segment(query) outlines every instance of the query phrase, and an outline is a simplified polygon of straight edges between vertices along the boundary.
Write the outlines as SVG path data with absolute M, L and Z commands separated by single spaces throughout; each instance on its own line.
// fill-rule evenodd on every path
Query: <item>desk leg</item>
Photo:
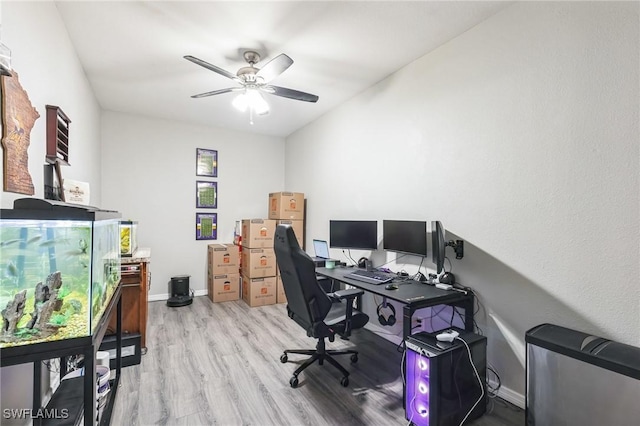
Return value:
M 412 317 L 416 309 L 409 305 L 404 305 L 403 310 L 403 347 L 404 345 L 404 340 L 406 340 L 408 336 L 412 335 Z
M 462 305 L 465 310 L 465 330 L 470 332 L 474 332 L 474 295 L 470 294 L 468 299 L 463 302 Z

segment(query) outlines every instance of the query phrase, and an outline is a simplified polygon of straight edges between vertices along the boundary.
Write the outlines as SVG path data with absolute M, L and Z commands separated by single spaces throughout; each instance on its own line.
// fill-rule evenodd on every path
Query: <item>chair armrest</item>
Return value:
M 359 289 L 347 289 L 343 290 L 338 290 L 331 294 L 331 296 L 335 298 L 340 300 L 345 299 L 352 299 L 356 297 L 364 294 L 364 291 Z
M 364 294 L 364 291 L 359 289 L 346 289 L 344 290 L 339 290 L 335 292 L 329 294 L 329 296 L 334 298 L 340 300 L 346 299 L 345 308 L 345 328 L 342 334 L 342 339 L 348 339 L 351 333 L 351 319 L 353 311 L 353 302 L 355 298 Z

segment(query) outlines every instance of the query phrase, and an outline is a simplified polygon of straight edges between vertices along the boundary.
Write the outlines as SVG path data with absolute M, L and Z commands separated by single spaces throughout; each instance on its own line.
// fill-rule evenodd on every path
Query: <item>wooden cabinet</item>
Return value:
M 131 258 L 122 258 L 121 265 L 122 299 L 122 332 L 125 337 L 128 334 L 139 333 L 141 338 L 140 344 L 143 355 L 146 351 L 146 333 L 148 314 L 148 290 L 150 285 L 149 256 L 149 249 L 138 249 Z M 112 317 L 110 320 L 110 328 L 115 330 L 116 318 Z

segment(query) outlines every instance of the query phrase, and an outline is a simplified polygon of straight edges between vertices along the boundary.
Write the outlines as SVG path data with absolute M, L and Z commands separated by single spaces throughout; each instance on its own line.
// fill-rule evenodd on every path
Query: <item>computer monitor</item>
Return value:
M 432 221 L 431 224 L 432 248 L 432 260 L 436 267 L 436 271 L 439 275 L 443 271 L 444 267 L 445 251 L 446 245 L 444 233 L 445 231 L 441 222 L 439 221 Z
M 330 233 L 329 244 L 331 248 L 377 250 L 377 221 L 351 220 L 330 220 Z
M 427 221 L 409 221 L 383 220 L 383 246 L 384 250 L 410 254 L 421 256 L 427 256 Z

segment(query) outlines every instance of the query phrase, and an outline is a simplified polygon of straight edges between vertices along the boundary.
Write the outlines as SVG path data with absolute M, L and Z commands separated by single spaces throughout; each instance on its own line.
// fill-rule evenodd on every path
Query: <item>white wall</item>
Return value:
M 89 182 L 91 189 L 91 205 L 101 206 L 100 137 L 100 109 L 55 6 L 54 2 L 8 2 L 2 3 L 2 42 L 12 50 L 12 67 L 18 73 L 20 82 L 40 116 L 36 121 L 30 136 L 29 157 L 29 170 L 35 189 L 34 197 L 44 198 L 43 166 L 45 162 L 46 146 L 46 105 L 55 105 L 60 107 L 71 120 L 69 131 L 69 166 L 62 166 L 63 178 Z M 26 197 L 27 195 L 2 192 L 2 208 L 11 208 L 14 199 Z
M 268 211 L 268 193 L 284 190 L 284 138 L 255 135 L 220 129 L 194 126 L 190 124 L 148 118 L 106 111 L 103 115 L 103 142 L 102 159 L 103 181 L 109 183 L 103 187 L 104 207 L 122 212 L 123 218 L 138 221 L 138 246 L 151 248 L 151 264 L 152 278 L 150 297 L 154 299 L 166 297 L 171 276 L 190 275 L 190 286 L 198 294 L 206 294 L 207 282 L 206 256 L 208 243 L 232 243 L 235 222 L 245 218 L 266 218 Z M 218 240 L 195 241 L 195 212 L 218 212 Z M 218 181 L 218 209 L 196 209 L 195 188 L 196 180 Z M 196 148 L 218 150 L 218 178 L 196 177 Z
M 71 43 L 53 2 L 12 2 L 2 1 L 2 42 L 12 50 L 12 66 L 19 76 L 20 82 L 40 116 L 36 121 L 30 136 L 28 169 L 34 185 L 35 197 L 44 198 L 43 168 L 46 150 L 46 112 L 45 105 L 57 105 L 71 118 L 69 155 L 71 166 L 62 168 L 63 177 L 88 182 L 91 186 L 91 203 L 99 206 L 101 202 L 100 141 L 100 109 L 77 58 Z M 25 364 L 0 369 L 0 408 L 31 408 L 33 368 L 31 364 Z M 2 208 L 11 208 L 15 199 L 28 196 L 3 191 L 0 198 Z M 30 423 L 28 419 L 2 419 L 0 423 L 9 425 Z M 48 388 L 47 375 L 43 374 L 43 388 Z
M 475 289 L 482 307 L 476 318 L 489 340 L 488 359 L 499 370 L 506 392 L 521 403 L 525 380 L 523 359 L 525 332 L 537 324 L 550 322 L 640 346 L 639 130 L 639 3 L 532 2 L 516 4 L 398 72 L 286 139 L 286 186 L 305 192 L 308 200 L 307 244 L 311 238 L 328 237 L 329 219 L 375 219 L 442 220 L 450 239 L 465 239 L 465 259 L 456 261 L 452 251 L 447 252 L 460 282 Z M 415 273 L 420 260 L 413 258 L 396 266 Z M 393 259 L 393 254 L 374 253 L 375 265 Z M 398 333 L 399 323 L 389 332 Z M 343 258 L 336 250 L 331 255 Z

